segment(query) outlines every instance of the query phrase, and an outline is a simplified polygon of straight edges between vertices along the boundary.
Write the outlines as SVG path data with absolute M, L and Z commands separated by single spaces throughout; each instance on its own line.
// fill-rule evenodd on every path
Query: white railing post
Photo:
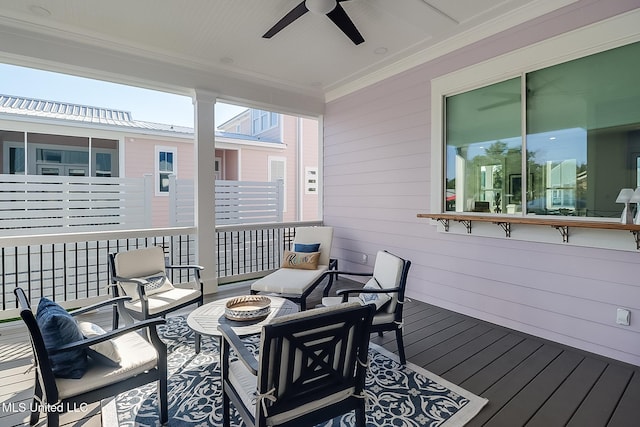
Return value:
M 276 181 L 277 185 L 277 219 L 278 223 L 283 221 L 284 201 L 284 182 L 281 178 Z
M 176 176 L 172 173 L 169 177 L 169 226 L 172 227 L 177 226 L 177 201 L 178 199 L 176 181 Z
M 152 207 L 152 199 L 154 192 L 154 184 L 153 175 L 149 174 L 144 174 L 144 210 L 145 216 L 144 222 L 146 228 L 151 228 L 152 224 L 152 216 L 153 212 Z

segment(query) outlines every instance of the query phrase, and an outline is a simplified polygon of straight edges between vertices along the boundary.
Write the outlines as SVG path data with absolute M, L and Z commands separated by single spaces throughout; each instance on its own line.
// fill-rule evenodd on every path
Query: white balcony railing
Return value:
M 121 231 L 107 231 L 24 236 L 0 237 L 0 319 L 18 317 L 18 311 L 13 291 L 17 285 L 26 290 L 32 303 L 45 296 L 67 307 L 82 306 L 106 297 L 110 276 L 107 259 L 109 253 L 150 246 L 162 246 L 171 264 L 192 264 L 196 262 L 196 229 L 191 226 L 162 229 L 148 229 Z M 281 223 L 222 226 L 216 228 L 217 275 L 219 284 L 261 276 L 280 267 L 283 250 L 289 249 L 297 226 L 320 225 L 319 221 L 300 223 Z M 177 270 L 171 278 L 175 283 L 188 282 L 191 278 Z

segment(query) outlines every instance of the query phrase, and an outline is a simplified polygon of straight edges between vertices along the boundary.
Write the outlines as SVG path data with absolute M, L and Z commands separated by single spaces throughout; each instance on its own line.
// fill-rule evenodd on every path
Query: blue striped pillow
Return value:
M 49 350 L 77 341 L 83 340 L 84 338 L 78 327 L 76 320 L 61 306 L 47 298 L 42 298 L 39 303 L 36 315 L 36 321 L 39 327 L 44 341 L 45 347 Z M 56 377 L 77 379 L 82 377 L 86 371 L 88 366 L 87 357 L 85 349 L 76 349 L 50 355 L 49 359 L 51 363 L 53 372 Z

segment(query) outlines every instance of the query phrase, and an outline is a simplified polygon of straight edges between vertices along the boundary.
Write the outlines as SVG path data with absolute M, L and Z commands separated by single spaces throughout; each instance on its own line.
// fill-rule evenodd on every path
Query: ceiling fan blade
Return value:
M 280 31 L 300 17 L 309 11 L 305 5 L 305 1 L 304 0 L 294 8 L 281 19 L 270 29 L 261 37 L 265 38 L 271 38 Z
M 365 41 L 363 37 L 357 29 L 352 21 L 349 17 L 346 12 L 338 2 L 336 6 L 332 11 L 327 13 L 327 17 L 328 17 L 352 40 L 355 45 L 359 45 Z

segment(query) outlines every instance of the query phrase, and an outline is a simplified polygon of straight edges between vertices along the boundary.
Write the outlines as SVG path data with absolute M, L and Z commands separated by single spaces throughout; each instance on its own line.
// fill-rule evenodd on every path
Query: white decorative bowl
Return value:
M 256 295 L 250 295 L 233 298 L 226 303 L 225 310 L 225 317 L 230 320 L 239 321 L 250 321 L 259 319 L 267 316 L 270 312 L 270 307 L 271 301 L 268 297 Z

